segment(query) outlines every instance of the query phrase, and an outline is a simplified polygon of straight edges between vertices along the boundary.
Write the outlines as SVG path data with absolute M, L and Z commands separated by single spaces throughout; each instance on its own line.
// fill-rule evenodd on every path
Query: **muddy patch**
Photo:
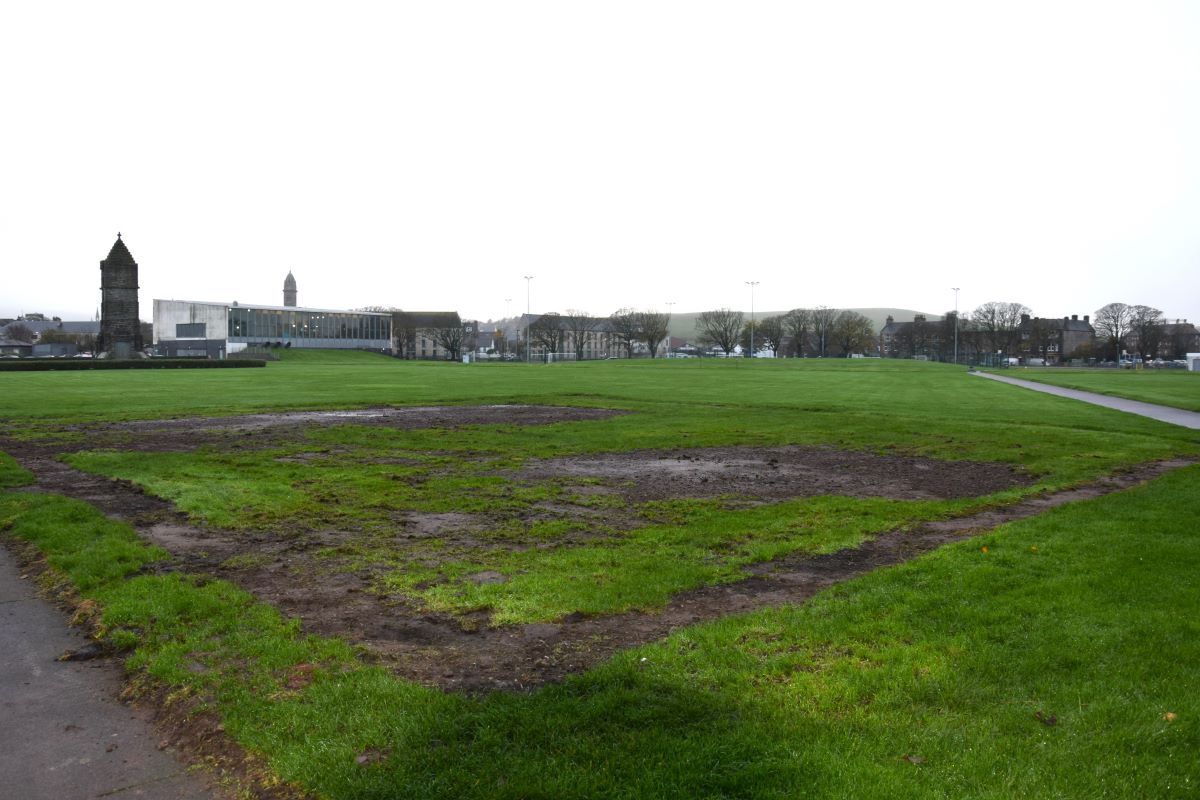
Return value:
M 819 447 L 790 447 L 769 448 L 731 447 L 682 450 L 649 450 L 558 458 L 529 463 L 517 475 L 526 480 L 572 477 L 599 480 L 602 486 L 621 495 L 626 501 L 635 503 L 671 498 L 700 498 L 732 495 L 766 501 L 829 494 L 900 499 L 950 499 L 985 495 L 1030 484 L 1028 476 L 1008 465 L 962 461 L 949 462 L 913 457 L 884 456 Z
M 449 429 L 472 425 L 542 425 L 563 422 L 602 420 L 629 412 L 611 409 L 585 407 L 514 405 L 383 407 L 338 411 L 312 411 L 268 413 L 220 417 L 198 417 L 106 423 L 87 423 L 65 426 L 60 431 L 71 436 L 67 439 L 48 440 L 47 446 L 60 453 L 109 448 L 136 452 L 190 452 L 205 446 L 223 449 L 262 448 L 297 440 L 305 430 L 349 424 L 407 430 L 434 428 Z M 0 439 L 0 445 L 7 451 L 41 449 L 39 440 Z M 326 452 L 283 457 L 281 461 L 302 462 L 331 455 Z M 405 464 L 404 458 L 393 463 Z

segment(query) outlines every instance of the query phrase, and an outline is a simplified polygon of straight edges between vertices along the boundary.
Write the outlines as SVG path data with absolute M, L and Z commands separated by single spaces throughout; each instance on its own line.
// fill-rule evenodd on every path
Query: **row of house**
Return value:
M 932 323 L 919 314 L 910 322 L 897 322 L 890 315 L 879 335 L 879 352 L 883 357 L 918 358 L 946 361 L 954 360 L 956 348 L 959 361 L 977 362 L 1006 358 L 1035 359 L 1050 366 L 1071 360 L 1092 358 L 1100 355 L 1099 341 L 1089 315 L 1057 318 L 1045 318 L 1022 314 L 1018 325 L 1008 329 L 990 330 L 971 320 L 960 319 L 955 326 L 955 316 L 951 314 Z M 1161 337 L 1155 348 L 1155 354 L 1164 359 L 1181 359 L 1186 353 L 1200 351 L 1200 331 L 1185 319 L 1159 325 Z M 1136 335 L 1129 335 L 1124 341 L 1129 352 L 1137 352 Z

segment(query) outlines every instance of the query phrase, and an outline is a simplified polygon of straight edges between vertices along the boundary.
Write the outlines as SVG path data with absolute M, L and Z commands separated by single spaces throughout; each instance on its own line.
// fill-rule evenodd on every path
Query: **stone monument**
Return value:
M 138 293 L 138 266 L 118 232 L 117 239 L 106 258 L 100 262 L 101 276 L 101 323 L 97 348 L 101 354 L 110 358 L 132 358 L 140 355 L 143 347 L 140 327 Z

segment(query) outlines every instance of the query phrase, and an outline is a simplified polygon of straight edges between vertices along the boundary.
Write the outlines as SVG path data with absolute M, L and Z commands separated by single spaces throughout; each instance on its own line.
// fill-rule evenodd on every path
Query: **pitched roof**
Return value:
M 296 281 L 290 269 L 284 281 L 284 289 L 287 290 L 289 289 L 292 290 L 296 289 Z
M 127 247 L 118 233 L 118 237 L 110 250 L 105 262 L 111 265 L 131 265 L 136 266 L 136 263 Z
M 395 325 L 407 328 L 443 328 L 460 326 L 462 322 L 457 312 L 410 312 L 398 311 L 393 313 L 393 320 Z

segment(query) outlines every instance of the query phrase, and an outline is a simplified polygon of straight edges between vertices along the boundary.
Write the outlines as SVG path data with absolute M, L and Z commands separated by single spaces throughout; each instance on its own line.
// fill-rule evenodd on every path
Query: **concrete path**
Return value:
M 191 772 L 170 753 L 158 750 L 158 739 L 149 721 L 117 699 L 122 683 L 121 666 L 109 658 L 77 662 L 57 662 L 58 655 L 87 644 L 87 638 L 67 625 L 60 611 L 36 596 L 30 581 L 21 578 L 11 554 L 0 544 L 0 797 L 28 800 L 89 800 L 93 798 L 161 800 L 195 800 L 219 797 L 201 775 Z
M 983 372 L 972 371 L 970 374 L 1029 389 L 1085 402 L 1147 417 L 1172 424 L 1193 429 L 1200 429 L 1200 413 L 1166 406 L 1083 391 Z

